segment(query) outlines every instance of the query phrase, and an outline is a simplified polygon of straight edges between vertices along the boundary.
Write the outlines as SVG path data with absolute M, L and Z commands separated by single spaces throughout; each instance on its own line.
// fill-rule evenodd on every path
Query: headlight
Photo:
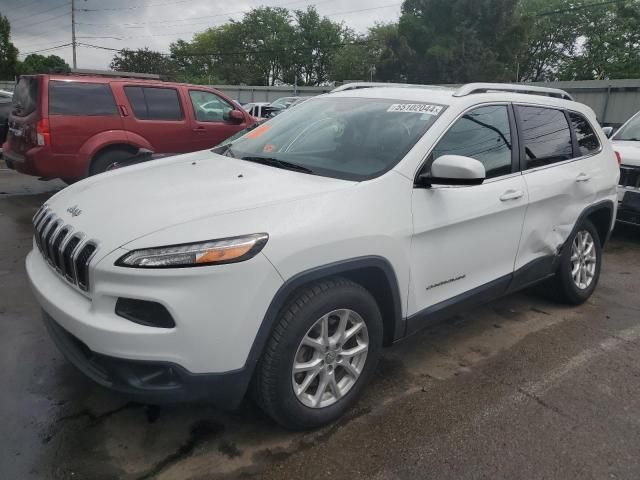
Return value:
M 115 263 L 119 266 L 145 268 L 175 268 L 233 263 L 250 259 L 262 250 L 268 239 L 268 234 L 260 233 L 230 238 L 153 248 L 135 250 L 126 254 Z

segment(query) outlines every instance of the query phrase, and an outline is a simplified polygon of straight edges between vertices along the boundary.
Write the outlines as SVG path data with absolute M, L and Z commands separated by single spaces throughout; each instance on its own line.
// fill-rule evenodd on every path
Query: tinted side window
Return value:
M 49 81 L 49 115 L 101 116 L 109 116 L 117 114 L 116 104 L 109 84 L 54 81 Z
M 183 117 L 177 90 L 172 88 L 150 87 L 135 87 L 129 86 L 124 88 L 136 118 L 143 120 L 181 120 Z
M 511 133 L 507 105 L 498 105 L 477 108 L 465 114 L 448 131 L 433 150 L 433 160 L 443 155 L 460 155 L 473 158 L 483 163 L 486 171 L 486 179 L 512 173 L 512 148 Z
M 541 107 L 516 106 L 519 115 L 521 132 L 523 139 L 526 162 L 526 169 L 535 168 L 570 159 L 573 157 L 573 150 L 570 130 L 564 112 L 559 110 Z
M 579 150 L 581 155 L 587 155 L 598 150 L 601 147 L 597 136 L 586 118 L 580 114 L 573 112 L 569 114 L 576 137 Z

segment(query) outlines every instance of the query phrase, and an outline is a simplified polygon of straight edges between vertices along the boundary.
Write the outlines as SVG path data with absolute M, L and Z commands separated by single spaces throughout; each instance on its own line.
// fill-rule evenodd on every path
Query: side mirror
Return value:
M 231 110 L 228 115 L 229 121 L 233 122 L 234 123 L 241 123 L 245 120 L 245 116 L 244 115 L 241 111 L 237 110 Z
M 443 155 L 435 160 L 432 165 L 430 172 L 420 174 L 418 178 L 419 182 L 422 186 L 429 187 L 433 185 L 478 185 L 482 184 L 486 177 L 486 172 L 483 164 L 473 158 L 456 155 Z
M 611 138 L 614 132 L 614 131 L 613 127 L 607 126 L 608 127 L 603 127 L 602 129 L 607 138 Z

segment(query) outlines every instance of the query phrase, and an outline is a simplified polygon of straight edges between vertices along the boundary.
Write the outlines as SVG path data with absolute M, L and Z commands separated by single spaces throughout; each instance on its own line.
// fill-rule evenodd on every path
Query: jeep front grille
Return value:
M 97 245 L 95 241 L 87 240 L 83 233 L 74 231 L 72 226 L 67 224 L 47 207 L 43 206 L 38 211 L 33 218 L 35 242 L 40 252 L 47 262 L 63 277 L 72 284 L 85 291 L 89 291 L 89 265 L 97 250 Z
M 624 187 L 631 188 L 640 189 L 640 167 L 634 167 L 625 165 L 621 165 L 620 170 L 620 178 L 619 185 Z

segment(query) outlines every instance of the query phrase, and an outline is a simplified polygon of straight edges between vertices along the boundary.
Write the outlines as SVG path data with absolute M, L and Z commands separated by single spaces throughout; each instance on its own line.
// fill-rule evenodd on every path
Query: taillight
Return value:
M 42 119 L 37 122 L 36 129 L 37 139 L 37 143 L 39 146 L 50 145 L 51 143 L 49 124 L 48 119 Z
M 618 165 L 620 166 L 622 162 L 621 154 L 617 151 L 614 151 Z

